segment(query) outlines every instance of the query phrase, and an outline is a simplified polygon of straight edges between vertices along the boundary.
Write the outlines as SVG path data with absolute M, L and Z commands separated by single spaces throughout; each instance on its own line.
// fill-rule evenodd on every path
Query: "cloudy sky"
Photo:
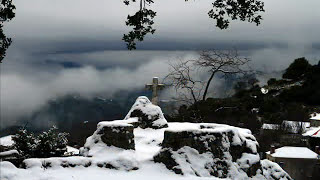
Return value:
M 8 36 L 13 38 L 14 43 L 7 52 L 7 56 L 1 66 L 1 120 L 2 126 L 15 123 L 12 119 L 30 113 L 43 105 L 50 99 L 66 94 L 75 92 L 88 96 L 102 92 L 106 92 L 111 95 L 118 90 L 134 90 L 141 87 L 154 76 L 164 77 L 168 70 L 167 62 L 180 58 L 192 58 L 196 56 L 196 50 L 207 49 L 222 49 L 237 48 L 250 58 L 255 68 L 269 71 L 282 70 L 295 58 L 305 56 L 314 63 L 320 59 L 320 21 L 319 0 L 310 0 L 306 1 L 296 0 L 264 0 L 266 12 L 262 14 L 264 19 L 260 26 L 244 22 L 233 22 L 228 30 L 221 30 L 215 27 L 215 22 L 208 18 L 207 12 L 209 11 L 212 0 L 197 0 L 185 2 L 184 0 L 156 0 L 153 6 L 158 15 L 155 20 L 156 35 L 147 36 L 144 42 L 138 44 L 138 51 L 129 52 L 121 38 L 129 29 L 125 25 L 127 15 L 135 12 L 137 6 L 125 6 L 121 0 L 15 0 L 16 9 L 16 18 L 10 22 L 5 24 L 5 31 Z

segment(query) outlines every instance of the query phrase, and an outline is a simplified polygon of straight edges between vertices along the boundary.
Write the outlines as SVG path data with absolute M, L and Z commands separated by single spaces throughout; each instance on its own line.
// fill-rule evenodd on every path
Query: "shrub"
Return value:
M 47 132 L 43 132 L 37 136 L 36 136 L 24 129 L 19 130 L 17 134 L 12 138 L 14 142 L 14 146 L 18 151 L 23 158 L 42 158 L 62 156 L 66 151 L 66 146 L 68 142 L 67 137 L 68 133 L 59 133 L 57 128 L 55 127 L 50 128 Z
M 303 75 L 307 73 L 307 72 L 311 67 L 311 66 L 307 60 L 304 57 L 296 59 L 288 68 L 287 68 L 285 73 L 283 74 L 283 78 L 291 79 L 295 80 L 300 78 Z
M 32 133 L 28 133 L 26 129 L 22 129 L 18 131 L 17 134 L 12 137 L 12 139 L 14 142 L 14 148 L 18 150 L 19 153 L 22 157 L 27 158 L 34 157 L 34 153 L 36 146 L 36 141 L 35 137 Z

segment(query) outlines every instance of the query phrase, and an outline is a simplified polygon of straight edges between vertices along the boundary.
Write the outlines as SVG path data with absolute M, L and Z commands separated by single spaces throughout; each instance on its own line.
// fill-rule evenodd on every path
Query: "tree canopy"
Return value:
M 211 9 L 208 13 L 209 18 L 213 19 L 216 23 L 216 26 L 221 29 L 227 29 L 230 24 L 230 20 L 235 20 L 246 21 L 258 25 L 261 23 L 262 17 L 260 13 L 265 11 L 264 8 L 264 2 L 257 0 L 213 0 Z M 140 0 L 140 7 L 137 12 L 133 15 L 128 15 L 126 25 L 132 27 L 132 32 L 131 30 L 128 34 L 124 34 L 123 39 L 126 43 L 129 50 L 136 49 L 136 41 L 143 41 L 145 36 L 148 34 L 154 34 L 156 30 L 153 27 L 154 23 L 154 19 L 158 13 L 152 10 L 152 4 L 154 4 L 154 0 Z M 124 0 L 124 4 L 127 5 L 137 2 L 137 0 Z
M 6 54 L 6 51 L 12 42 L 11 38 L 7 38 L 3 31 L 3 23 L 12 20 L 15 16 L 15 12 L 14 14 L 15 7 L 12 2 L 12 0 L 1 0 L 0 5 L 0 64 L 4 58 Z
M 213 19 L 215 22 L 217 27 L 221 29 L 228 29 L 231 20 L 236 20 L 245 21 L 259 25 L 262 19 L 261 12 L 264 12 L 264 3 L 260 0 L 214 0 L 211 4 L 212 7 L 208 13 L 209 18 Z M 139 1 L 140 7 L 134 15 L 128 15 L 127 18 L 126 25 L 133 28 L 132 30 L 126 34 L 124 34 L 122 40 L 126 41 L 127 48 L 130 50 L 136 49 L 136 45 L 137 41 L 143 41 L 147 34 L 154 34 L 157 30 L 153 27 L 154 23 L 154 19 L 157 15 L 156 11 L 152 10 L 152 4 L 154 4 L 154 0 L 124 0 L 123 1 L 125 5 L 130 5 L 131 3 L 135 3 Z M 12 39 L 7 37 L 6 36 L 3 31 L 3 26 L 4 22 L 11 21 L 15 16 L 15 7 L 12 0 L 1 0 L 0 5 L 0 64 L 6 55 L 6 51 L 12 42 Z
M 311 66 L 307 60 L 303 57 L 301 58 L 295 59 L 293 63 L 288 67 L 283 75 L 283 78 L 291 79 L 295 80 L 299 78 L 305 74 L 311 67 Z

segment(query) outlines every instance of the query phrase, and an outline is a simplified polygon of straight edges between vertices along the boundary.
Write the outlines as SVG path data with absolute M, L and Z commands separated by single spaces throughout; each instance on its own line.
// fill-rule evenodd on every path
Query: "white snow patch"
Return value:
M 12 139 L 12 135 L 8 135 L 10 136 L 1 137 L 0 140 L 0 145 L 5 146 L 11 146 L 15 143 L 14 142 Z
M 263 174 L 264 175 L 266 179 L 270 180 L 275 179 L 283 180 L 287 180 L 287 177 L 290 177 L 278 164 L 270 161 L 266 159 L 260 161 L 262 166 Z
M 16 150 L 10 150 L 8 151 L 0 152 L 0 157 L 12 155 L 17 154 L 18 154 L 20 153 Z
M 315 113 L 315 115 L 314 113 L 310 119 L 313 120 L 320 120 L 320 113 Z
M 305 147 L 294 147 L 284 146 L 286 147 L 279 148 L 275 150 L 275 153 L 271 154 L 273 157 L 286 158 L 298 158 L 311 159 L 315 159 L 319 156 L 316 153 L 309 149 Z M 270 154 L 270 151 L 268 151 L 267 154 Z
M 79 153 L 79 149 L 73 148 L 75 147 L 67 146 L 67 153 L 69 153 L 73 155 L 78 155 Z
M 304 136 L 308 136 L 313 137 L 320 138 L 320 127 L 312 127 L 308 129 L 303 135 Z

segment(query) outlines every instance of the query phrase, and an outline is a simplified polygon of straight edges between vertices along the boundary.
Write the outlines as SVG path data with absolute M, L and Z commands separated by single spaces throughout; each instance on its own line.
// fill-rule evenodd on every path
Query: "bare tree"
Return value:
M 194 61 L 192 60 L 182 61 L 184 60 L 177 60 L 179 61 L 173 63 L 169 63 L 169 64 L 171 68 L 169 74 L 163 79 L 168 80 L 169 80 L 170 84 L 170 85 L 174 87 L 177 93 L 178 97 L 175 97 L 174 99 L 185 102 L 185 103 L 190 104 L 196 103 L 200 98 L 203 87 L 203 81 L 199 80 L 196 79 L 195 74 L 196 68 L 194 65 Z
M 205 86 L 205 90 L 202 96 L 202 100 L 205 100 L 210 86 L 213 78 L 217 73 L 221 73 L 225 75 L 238 74 L 245 74 L 248 72 L 248 68 L 244 66 L 250 61 L 248 58 L 242 57 L 239 55 L 237 50 L 223 51 L 219 51 L 213 50 L 211 51 L 204 51 L 200 52 L 200 58 L 194 61 L 195 66 L 197 66 L 206 70 L 207 70 L 210 75 L 209 79 L 206 82 Z
M 224 51 L 210 50 L 212 51 L 203 51 L 199 52 L 200 58 L 193 60 L 188 60 L 186 61 L 180 60 L 175 63 L 168 64 L 172 67 L 171 68 L 169 73 L 165 79 L 170 81 L 173 86 L 178 93 L 180 97 L 179 98 L 186 102 L 192 100 L 192 104 L 200 100 L 205 100 L 207 96 L 209 89 L 213 79 L 216 74 L 220 73 L 224 75 L 245 74 L 249 71 L 249 68 L 246 66 L 250 60 L 247 58 L 240 56 L 236 50 Z M 204 73 L 206 70 L 208 79 L 204 80 L 197 76 L 198 73 Z

